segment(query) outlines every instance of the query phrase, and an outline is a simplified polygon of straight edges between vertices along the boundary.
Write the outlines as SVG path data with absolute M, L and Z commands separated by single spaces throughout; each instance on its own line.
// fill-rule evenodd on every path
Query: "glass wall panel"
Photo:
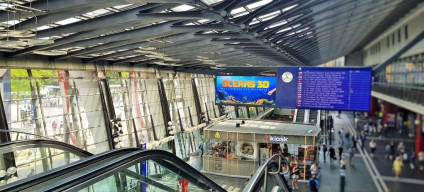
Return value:
M 217 118 L 219 115 L 219 110 L 217 106 L 215 104 L 215 79 L 211 77 L 199 77 L 195 79 L 195 80 L 199 97 L 202 112 L 206 112 L 206 108 L 207 109 L 207 113 L 205 114 L 210 118 L 208 119 Z
M 105 124 L 98 83 L 95 73 L 89 72 L 70 72 L 75 76 L 67 79 L 65 71 L 39 70 L 31 70 L 11 69 L 9 73 L 4 73 L 1 80 L 3 86 L 2 93 L 8 125 L 10 130 L 34 134 L 65 142 L 94 153 L 99 153 L 109 149 L 107 141 Z M 21 134 L 11 133 L 12 140 L 21 139 L 28 139 L 33 138 L 29 135 Z M 28 71 L 31 72 L 32 76 L 30 79 Z

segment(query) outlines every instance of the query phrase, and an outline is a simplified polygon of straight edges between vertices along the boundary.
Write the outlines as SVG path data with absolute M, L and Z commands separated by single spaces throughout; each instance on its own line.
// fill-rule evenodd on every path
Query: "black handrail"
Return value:
M 32 177 L 26 178 L 4 186 L 0 187 L 0 191 L 21 191 L 33 186 L 40 184 L 47 181 L 55 178 L 58 176 L 69 173 L 78 169 L 83 168 L 91 164 L 106 159 L 104 158 L 117 157 L 140 149 L 131 148 L 116 150 L 112 150 L 98 154 L 99 155 L 94 155 L 81 149 L 77 148 L 81 154 L 87 155 L 86 158 L 55 169 L 50 170 L 36 175 Z M 64 146 L 68 145 L 69 148 L 74 147 L 65 143 L 57 142 Z
M 34 140 L 19 140 L 2 143 L 0 143 L 0 151 L 5 150 L 5 148 L 15 151 L 18 150 L 15 148 L 24 148 L 45 147 L 56 148 L 59 149 L 67 151 L 65 152 L 70 152 L 78 156 L 83 157 L 87 157 L 93 155 L 93 154 L 79 148 L 59 141 L 51 140 L 36 139 Z
M 129 167 L 143 161 L 152 160 L 161 165 L 165 165 L 169 169 L 169 165 L 177 168 L 173 171 L 182 176 L 183 178 L 197 186 L 207 190 L 211 189 L 215 191 L 220 191 L 225 192 L 225 190 L 217 184 L 201 173 L 173 154 L 162 150 L 138 150 L 116 158 L 109 161 L 95 166 L 78 173 L 71 175 L 64 180 L 43 188 L 42 191 L 77 191 L 93 184 L 98 181 L 125 170 Z
M 244 187 L 243 192 L 247 192 L 256 191 L 256 190 L 259 186 L 261 184 L 262 178 L 264 178 L 266 174 L 268 174 L 269 167 L 276 164 L 277 162 L 275 159 L 278 159 L 278 170 L 275 174 L 279 174 L 281 170 L 281 163 L 283 162 L 287 164 L 288 166 L 288 163 L 284 156 L 280 154 L 275 154 L 260 166 L 255 173 L 250 179 L 247 185 Z M 287 186 L 287 183 L 284 177 L 283 175 L 283 178 L 284 182 Z M 266 181 L 265 180 L 264 185 L 266 185 Z

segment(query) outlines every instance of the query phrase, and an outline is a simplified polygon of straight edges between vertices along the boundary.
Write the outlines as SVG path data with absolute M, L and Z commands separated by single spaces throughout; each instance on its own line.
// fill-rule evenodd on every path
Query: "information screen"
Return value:
M 276 101 L 277 107 L 286 108 L 322 109 L 325 110 L 341 110 L 364 111 L 369 111 L 370 104 L 371 90 L 372 68 L 351 68 L 345 67 L 341 68 L 313 67 L 283 67 L 278 69 L 277 78 L 277 90 Z
M 229 105 L 260 106 L 275 107 L 276 103 L 275 97 L 276 95 L 276 76 L 277 70 L 259 70 L 249 69 L 247 70 L 240 70 L 222 71 L 218 72 L 218 76 L 216 78 L 216 104 L 221 105 Z

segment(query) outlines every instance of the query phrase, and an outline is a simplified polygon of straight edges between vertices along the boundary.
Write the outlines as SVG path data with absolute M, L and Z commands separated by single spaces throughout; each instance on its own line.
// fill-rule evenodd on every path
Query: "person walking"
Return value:
M 357 129 L 358 128 L 359 116 L 357 113 L 355 116 L 354 123 L 355 121 L 355 129 Z
M 349 148 L 348 150 L 349 156 L 349 160 L 351 167 L 354 163 L 354 160 L 355 148 L 351 147 L 353 148 Z
M 317 175 L 318 167 L 316 163 L 313 163 L 310 168 L 311 175 Z
M 345 180 L 346 172 L 345 174 L 346 166 L 346 162 L 343 156 L 342 159 L 340 161 L 340 178 L 341 176 L 340 181 L 340 192 L 344 192 L 345 184 Z
M 390 141 L 388 156 L 389 158 L 389 160 L 393 161 L 395 153 L 395 145 L 393 140 Z
M 326 162 L 326 154 L 328 149 L 327 148 L 326 144 L 324 142 L 323 145 L 323 154 L 324 162 Z
M 318 192 L 319 188 L 319 183 L 316 178 L 316 175 L 312 175 L 312 177 L 308 182 L 309 187 L 310 185 L 310 191 L 313 192 Z
M 365 132 L 366 131 L 362 130 L 360 136 L 359 135 L 361 142 L 361 148 L 364 149 L 366 138 Z
M 347 130 L 345 134 L 345 138 L 347 142 L 347 144 L 351 143 L 349 142 L 350 136 L 349 130 L 348 132 Z
M 204 148 L 204 144 L 202 143 L 200 143 L 199 148 L 201 151 L 201 158 L 203 156 Z
M 338 130 L 339 139 L 339 143 L 343 143 L 344 141 L 343 142 L 344 129 L 342 128 Z
M 333 160 L 336 160 L 336 154 L 335 150 L 331 144 L 330 147 L 328 154 L 330 157 L 330 164 L 332 165 Z
M 343 145 L 341 144 L 339 144 L 338 150 L 339 156 L 339 158 L 340 160 L 343 154 Z
M 54 135 L 56 135 L 57 125 L 56 121 L 54 119 L 54 123 L 53 121 L 52 126 Z
M 377 147 L 377 143 L 373 140 L 375 139 L 372 139 L 369 144 L 371 152 L 370 156 L 373 158 L 375 155 L 375 151 Z
M 356 146 L 358 139 L 358 135 L 356 132 L 352 137 L 353 148 L 357 149 L 356 148 Z
M 298 189 L 298 181 L 300 173 L 298 165 L 298 163 L 296 162 L 293 168 L 292 183 L 292 188 L 294 189 Z
M 410 167 L 412 171 L 415 167 L 415 163 L 416 155 L 413 149 L 412 148 L 410 155 Z
M 403 163 L 402 158 L 401 156 L 397 156 L 395 161 L 393 163 L 393 168 L 395 175 L 396 178 L 399 178 L 399 176 L 401 173 L 403 167 Z
M 399 142 L 397 149 L 397 153 L 402 157 L 404 156 L 405 150 L 406 148 L 403 142 Z

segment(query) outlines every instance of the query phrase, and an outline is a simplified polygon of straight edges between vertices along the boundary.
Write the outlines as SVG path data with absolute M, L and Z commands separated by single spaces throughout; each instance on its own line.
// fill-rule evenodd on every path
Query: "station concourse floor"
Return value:
M 360 149 L 360 144 L 357 145 L 356 153 L 354 159 L 354 166 L 349 165 L 348 155 L 347 150 L 351 143 L 348 144 L 346 139 L 343 144 L 343 153 L 347 161 L 345 192 L 386 192 L 390 190 L 393 192 L 405 192 L 424 191 L 424 172 L 418 170 L 417 165 L 413 171 L 409 166 L 409 160 L 404 162 L 404 166 L 400 178 L 396 179 L 392 171 L 392 162 L 385 158 L 385 145 L 394 140 L 397 148 L 398 141 L 404 141 L 408 152 L 415 143 L 415 138 L 407 138 L 404 136 L 391 133 L 388 138 L 380 138 L 376 136 L 368 136 L 366 141 L 364 150 Z M 340 168 L 339 159 L 333 162 L 333 166 L 331 166 L 327 155 L 327 162 L 323 162 L 323 154 L 320 150 L 319 168 L 319 175 L 320 191 L 325 192 L 340 192 Z M 359 131 L 359 129 L 354 129 L 354 117 L 352 112 L 343 112 L 340 118 L 336 117 L 337 113 L 330 113 L 334 120 L 335 136 L 331 143 L 336 150 L 337 159 L 338 155 L 337 149 L 340 142 L 337 133 L 338 129 L 343 127 L 345 131 L 349 130 L 352 133 Z M 242 178 L 227 177 L 209 174 L 204 174 L 228 191 L 241 191 L 246 183 L 246 179 Z M 201 171 L 203 164 L 202 159 L 197 156 L 191 156 L 189 164 Z M 376 157 L 371 158 L 369 154 L 369 142 L 372 138 L 376 140 L 377 144 Z M 309 192 L 309 187 L 306 181 L 299 181 L 299 188 L 292 191 Z M 327 145 L 329 149 L 329 143 Z M 291 186 L 291 180 L 289 182 Z

